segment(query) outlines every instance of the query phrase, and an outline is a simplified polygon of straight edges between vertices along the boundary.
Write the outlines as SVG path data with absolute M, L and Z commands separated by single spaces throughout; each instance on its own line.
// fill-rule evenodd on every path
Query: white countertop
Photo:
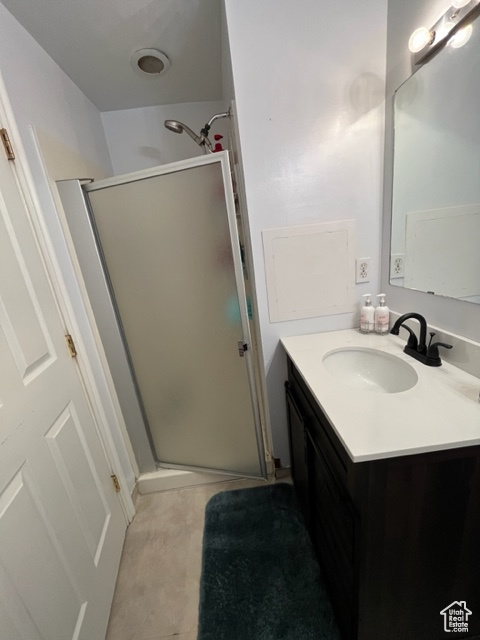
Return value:
M 478 401 L 480 386 L 480 379 L 444 362 L 441 367 L 428 367 L 402 352 L 406 342 L 393 335 L 382 336 L 375 334 L 364 335 L 353 329 L 347 330 L 283 338 L 281 342 L 312 393 L 326 414 L 353 461 L 358 462 L 474 445 L 480 445 L 480 405 Z M 346 347 L 364 347 L 378 349 L 397 356 L 412 366 L 418 374 L 418 381 L 411 389 L 398 393 L 381 393 L 370 389 L 362 390 L 344 383 L 328 371 L 322 363 L 323 356 L 332 350 Z

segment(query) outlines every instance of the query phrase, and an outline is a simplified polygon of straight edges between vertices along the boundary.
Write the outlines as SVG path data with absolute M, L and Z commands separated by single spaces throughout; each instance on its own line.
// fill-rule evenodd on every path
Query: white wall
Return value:
M 32 158 L 31 140 L 27 127 L 32 125 L 48 132 L 95 163 L 106 173 L 111 173 L 111 165 L 100 115 L 96 108 L 26 31 L 19 24 L 0 3 L 0 67 L 27 152 Z
M 222 97 L 228 105 L 235 98 L 234 90 L 234 86 L 230 47 L 227 24 L 225 9 L 225 2 L 221 2 L 221 54 L 222 58 L 221 62 L 222 76 Z
M 179 120 L 199 135 L 200 130 L 214 114 L 226 111 L 227 106 L 222 101 L 175 104 L 108 112 L 101 114 L 115 176 L 204 154 L 202 150 L 186 133 L 177 134 L 164 128 L 164 121 L 168 119 Z M 213 134 L 218 133 L 226 135 L 225 121 L 219 120 L 213 124 L 209 139 L 214 143 Z
M 288 447 L 283 383 L 285 379 L 285 356 L 279 344 L 279 338 L 288 335 L 347 328 L 356 325 L 357 314 L 346 314 L 272 324 L 269 320 L 261 233 L 263 229 L 355 218 L 357 226 L 357 257 L 371 256 L 371 283 L 358 287 L 358 298 L 365 292 L 378 293 L 383 166 L 383 131 L 386 19 L 386 0 L 373 0 L 320 3 L 315 0 L 265 0 L 260 3 L 255 0 L 226 0 L 226 14 L 230 43 L 238 120 L 257 287 L 257 293 L 275 453 L 284 463 L 288 462 Z
M 112 169 L 99 111 L 95 107 L 0 3 L 0 68 L 27 156 L 38 196 L 43 217 L 48 229 L 59 262 L 67 266 L 64 272 L 69 294 L 81 304 L 81 296 L 65 243 L 53 196 L 50 176 L 46 176 L 30 126 L 34 128 L 43 141 L 48 141 L 50 160 L 64 152 L 68 157 L 68 166 L 87 167 L 98 176 L 111 175 Z M 110 401 L 103 408 L 112 430 L 112 435 L 127 485 L 131 489 L 134 484 L 133 470 L 109 393 L 109 383 L 102 372 L 102 366 L 97 352 L 97 385 Z M 82 327 L 82 345 L 96 353 L 94 337 L 89 325 L 86 313 L 78 315 L 76 329 Z M 85 177 L 63 175 L 60 177 Z
M 387 59 L 386 98 L 385 184 L 384 201 L 385 215 L 383 229 L 382 288 L 388 295 L 391 308 L 400 313 L 415 311 L 424 315 L 427 319 L 428 323 L 477 341 L 480 341 L 480 307 L 474 304 L 427 294 L 390 285 L 388 282 L 389 274 L 390 222 L 391 211 L 393 156 L 393 93 L 412 73 L 411 57 L 408 48 L 408 41 L 411 34 L 416 28 L 423 25 L 430 28 L 451 5 L 450 0 L 389 0 L 388 11 L 388 36 Z

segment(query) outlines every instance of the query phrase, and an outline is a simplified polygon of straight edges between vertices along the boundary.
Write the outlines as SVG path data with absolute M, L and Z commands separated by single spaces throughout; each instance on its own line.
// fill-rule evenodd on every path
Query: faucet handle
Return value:
M 446 343 L 440 342 L 436 342 L 432 344 L 432 340 L 435 333 L 430 333 L 431 338 L 428 347 L 427 352 L 427 364 L 430 364 L 432 366 L 441 366 L 441 360 L 439 354 L 438 348 L 440 347 L 448 349 L 452 349 L 452 345 Z M 428 362 L 429 360 L 432 362 Z
M 408 331 L 409 335 L 407 342 L 407 346 L 412 349 L 417 350 L 418 346 L 418 340 L 416 335 L 414 331 L 407 325 L 403 324 L 404 325 L 401 325 L 404 329 Z

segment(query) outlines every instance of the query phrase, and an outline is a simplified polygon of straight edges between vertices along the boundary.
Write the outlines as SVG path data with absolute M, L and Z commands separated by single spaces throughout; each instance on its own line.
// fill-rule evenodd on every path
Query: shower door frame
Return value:
M 225 197 L 225 203 L 234 267 L 235 280 L 239 303 L 243 341 L 246 346 L 244 354 L 251 400 L 260 471 L 260 476 L 224 470 L 177 464 L 159 461 L 156 454 L 136 381 L 134 369 L 129 356 L 128 344 L 122 330 L 118 312 L 111 293 L 111 284 L 108 283 L 110 302 L 112 306 L 130 367 L 130 371 L 134 384 L 152 454 L 157 468 L 215 474 L 223 476 L 267 478 L 267 464 L 265 450 L 265 435 L 261 418 L 259 394 L 257 389 L 252 350 L 254 348 L 251 337 L 242 262 L 240 252 L 237 222 L 228 150 L 163 165 L 123 175 L 83 184 L 82 188 L 88 213 L 90 226 L 94 231 L 95 225 L 92 209 L 88 196 L 89 192 L 160 176 L 217 163 L 221 168 Z

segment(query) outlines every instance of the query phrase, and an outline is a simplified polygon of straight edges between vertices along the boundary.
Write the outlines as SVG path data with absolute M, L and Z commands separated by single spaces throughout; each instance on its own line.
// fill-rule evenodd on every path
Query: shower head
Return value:
M 195 134 L 189 127 L 178 121 L 174 120 L 167 120 L 164 122 L 164 126 L 171 131 L 180 134 L 185 131 L 197 144 L 201 145 L 205 144 L 205 139 Z
M 167 120 L 164 122 L 164 126 L 171 131 L 175 132 L 176 133 L 182 133 L 184 129 L 184 124 L 183 126 L 180 122 L 173 120 Z

